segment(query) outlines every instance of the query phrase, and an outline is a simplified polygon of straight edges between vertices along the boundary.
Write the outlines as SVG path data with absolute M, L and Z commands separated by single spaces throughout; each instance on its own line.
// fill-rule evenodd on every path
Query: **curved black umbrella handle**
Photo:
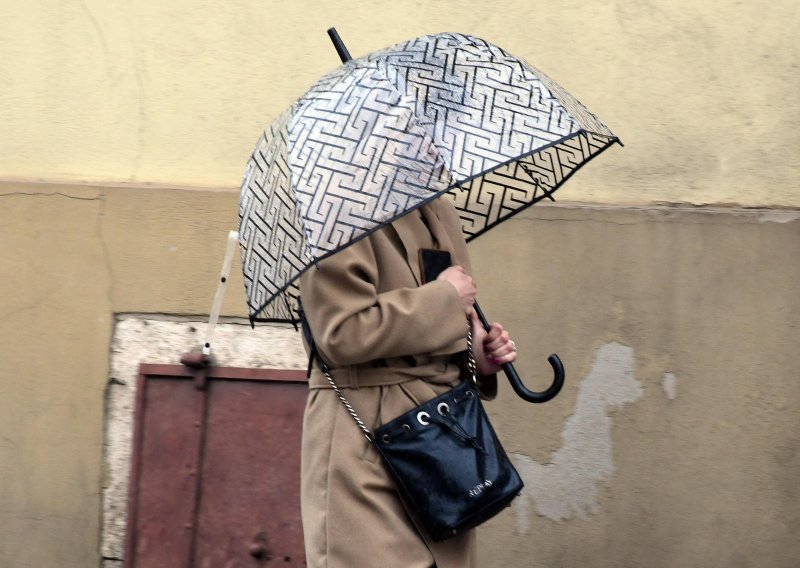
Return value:
M 502 367 L 514 390 L 519 397 L 531 403 L 541 403 L 549 401 L 559 393 L 563 385 L 565 375 L 563 365 L 557 354 L 552 354 L 548 357 L 548 361 L 553 369 L 554 373 L 554 379 L 552 384 L 545 391 L 539 392 L 535 392 L 530 390 L 525 387 L 515 370 L 513 364 L 509 363 L 503 364 Z M 485 330 L 489 331 L 490 327 L 489 323 L 476 301 L 473 306 L 480 321 Z

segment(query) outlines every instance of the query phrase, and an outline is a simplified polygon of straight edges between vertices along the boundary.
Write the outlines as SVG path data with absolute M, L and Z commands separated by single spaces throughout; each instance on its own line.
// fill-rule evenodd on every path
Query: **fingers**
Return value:
M 490 351 L 492 351 L 500 347 L 509 341 L 509 335 L 500 324 L 495 322 L 491 324 L 486 336 L 484 339 L 484 348 Z
M 464 268 L 458 265 L 454 265 L 448 267 L 439 274 L 436 279 L 439 280 L 450 280 L 454 277 L 461 274 L 465 274 Z
M 470 318 L 473 328 L 473 334 L 477 331 L 482 331 L 483 329 L 482 325 L 480 322 L 476 312 L 473 310 L 470 314 Z
M 508 332 L 503 329 L 501 325 L 497 323 L 492 323 L 490 329 L 483 341 L 484 353 L 491 358 L 494 363 L 501 364 L 510 363 L 516 360 L 517 356 L 517 351 L 514 343 L 510 338 Z

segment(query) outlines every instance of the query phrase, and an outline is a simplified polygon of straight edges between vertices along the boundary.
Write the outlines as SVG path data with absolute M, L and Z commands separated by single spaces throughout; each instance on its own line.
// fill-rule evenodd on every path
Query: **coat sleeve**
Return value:
M 397 357 L 435 352 L 465 337 L 468 325 L 461 302 L 454 287 L 446 281 L 435 281 L 415 288 L 400 288 L 378 293 L 379 269 L 370 239 L 365 238 L 311 267 L 301 276 L 300 285 L 303 306 L 317 346 L 328 363 L 338 367 L 364 363 L 377 359 Z

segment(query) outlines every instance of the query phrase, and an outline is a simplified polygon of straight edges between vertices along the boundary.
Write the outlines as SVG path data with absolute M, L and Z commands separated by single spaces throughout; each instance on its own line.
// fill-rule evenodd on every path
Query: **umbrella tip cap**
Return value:
M 327 32 L 342 62 L 345 63 L 352 59 L 348 51 L 335 28 L 336 27 L 330 27 Z

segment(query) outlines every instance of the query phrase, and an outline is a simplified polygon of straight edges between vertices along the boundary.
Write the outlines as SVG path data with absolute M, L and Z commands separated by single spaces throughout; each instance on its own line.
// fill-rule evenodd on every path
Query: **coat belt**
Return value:
M 446 357 L 442 360 L 413 367 L 394 367 L 350 366 L 331 369 L 331 375 L 340 389 L 385 386 L 399 384 L 419 379 L 438 384 L 452 384 L 458 379 L 460 371 L 457 365 L 447 362 Z M 309 380 L 309 389 L 328 389 L 332 387 L 320 369 L 315 366 Z

